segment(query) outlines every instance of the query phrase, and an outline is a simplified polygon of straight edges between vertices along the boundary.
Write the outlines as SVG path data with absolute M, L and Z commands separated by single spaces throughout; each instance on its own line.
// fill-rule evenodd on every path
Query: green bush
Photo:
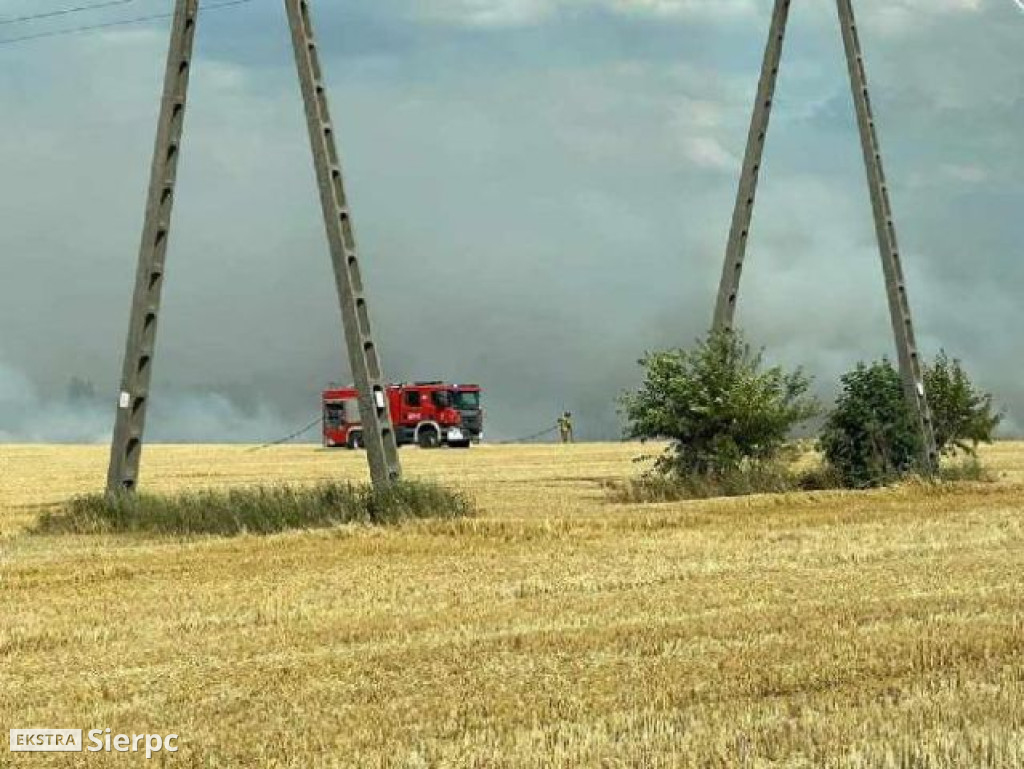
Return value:
M 827 463 L 837 472 L 845 486 L 855 488 L 877 486 L 892 482 L 917 468 L 922 451 L 921 437 L 914 415 L 908 405 L 899 373 L 887 359 L 869 365 L 862 363 L 841 378 L 841 392 L 834 409 L 829 413 L 821 434 L 819 447 Z
M 946 455 L 964 454 L 976 458 L 978 446 L 982 443 L 992 444 L 997 429 L 1003 420 L 1004 414 L 996 410 L 992 394 L 979 392 L 971 381 L 960 360 L 950 358 L 943 350 L 931 366 L 927 367 L 924 374 L 927 395 L 933 416 L 937 445 L 940 451 Z
M 834 409 L 828 414 L 818 446 L 829 464 L 847 487 L 858 488 L 886 485 L 919 470 L 922 453 L 921 437 L 916 415 L 907 400 L 899 371 L 888 359 L 867 365 L 862 363 L 841 378 L 841 392 Z M 994 412 L 992 396 L 977 391 L 959 362 L 942 353 L 924 372 L 926 389 L 933 414 L 937 447 L 946 456 L 962 452 L 975 456 L 978 443 L 991 442 L 1003 415 Z
M 44 513 L 33 531 L 39 534 L 75 534 L 138 533 L 168 535 L 215 535 L 228 536 L 246 533 L 266 535 L 288 530 L 326 528 L 348 523 L 395 524 L 408 519 L 465 517 L 474 514 L 473 506 L 464 495 L 437 485 L 414 482 L 403 482 L 384 490 L 347 484 L 324 484 L 312 487 L 275 486 L 218 491 L 198 491 L 169 496 L 143 494 L 110 496 L 98 494 L 73 498 L 57 511 Z
M 656 464 L 656 471 L 678 478 L 721 479 L 737 473 L 745 465 L 762 466 L 777 459 L 794 429 L 818 413 L 818 405 L 808 394 L 810 380 L 801 371 L 787 372 L 778 367 L 764 370 L 761 354 L 753 352 L 738 332 L 714 332 L 690 350 L 678 349 L 647 354 L 640 362 L 646 378 L 640 390 L 622 395 L 620 402 L 627 425 L 627 438 L 668 439 L 672 445 Z

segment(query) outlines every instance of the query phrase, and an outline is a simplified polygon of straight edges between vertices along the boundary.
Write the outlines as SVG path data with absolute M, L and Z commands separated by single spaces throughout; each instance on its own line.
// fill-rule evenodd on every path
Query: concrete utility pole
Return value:
M 724 266 L 715 310 L 714 325 L 715 330 L 732 330 L 734 323 L 736 303 L 743 268 L 764 151 L 781 59 L 791 0 L 776 0 L 755 103 L 732 221 Z
M 862 51 L 851 0 L 837 0 L 837 4 L 864 156 L 901 375 L 907 400 L 916 416 L 923 446 L 920 466 L 929 473 L 937 470 L 939 461 L 932 417 L 925 389 L 922 367 L 916 341 L 875 122 L 873 117 Z M 765 142 L 784 42 L 790 0 L 776 0 L 744 161 L 721 282 L 717 299 L 713 327 L 717 330 L 732 330 Z
M 932 415 L 925 388 L 923 370 L 917 345 L 890 200 L 869 93 L 863 54 L 851 0 L 837 0 L 838 10 L 866 167 L 879 246 L 885 277 L 889 307 L 905 394 L 917 419 L 922 438 L 922 467 L 930 472 L 938 469 L 939 459 Z
M 108 494 L 129 493 L 137 489 L 167 250 L 175 192 L 177 166 L 181 149 L 193 46 L 199 10 L 199 0 L 176 0 L 167 66 L 148 197 L 107 482 Z M 334 136 L 307 0 L 285 0 L 306 110 L 331 253 L 339 295 L 350 364 L 360 396 L 359 404 L 372 480 L 377 487 L 390 485 L 401 477 L 397 445 L 389 413 L 379 357 L 371 333 L 369 315 Z
M 107 482 L 107 493 L 132 492 L 137 488 L 165 266 L 175 192 L 177 165 L 180 156 L 199 0 L 176 0 L 166 72 L 135 284 Z
M 369 312 L 362 279 L 354 234 L 320 61 L 312 24 L 308 0 L 285 0 L 308 125 L 327 234 L 340 302 L 350 365 L 358 392 L 363 435 L 373 481 L 376 486 L 387 486 L 402 477 L 396 437 L 389 413 L 384 380 L 376 346 L 372 337 Z

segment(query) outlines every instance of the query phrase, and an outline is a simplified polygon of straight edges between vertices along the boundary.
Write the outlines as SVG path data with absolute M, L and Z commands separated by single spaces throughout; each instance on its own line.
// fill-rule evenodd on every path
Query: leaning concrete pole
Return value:
M 890 200 L 878 136 L 869 93 L 862 49 L 851 0 L 837 0 L 839 14 L 868 179 L 873 209 L 900 369 L 906 396 L 916 418 L 922 438 L 922 469 L 929 473 L 937 470 L 939 460 L 932 416 L 925 389 L 922 365 L 917 345 Z
M 199 0 L 176 0 L 171 30 L 171 37 L 140 251 L 111 452 L 107 484 L 108 493 L 133 492 L 137 487 L 163 283 L 165 263 L 174 201 L 177 166 L 181 148 L 192 53 L 198 15 Z
M 762 162 L 783 48 L 790 7 L 790 0 L 776 0 L 770 27 L 742 169 L 715 312 L 713 325 L 715 330 L 732 330 L 734 323 L 736 305 L 745 257 Z
M 389 414 L 385 386 L 378 352 L 371 333 L 370 317 L 361 274 L 352 224 L 318 50 L 315 39 L 308 0 L 285 0 L 310 136 L 313 156 L 339 298 L 350 366 L 358 392 L 363 435 L 374 486 L 384 487 L 401 478 L 401 470 L 394 428 Z

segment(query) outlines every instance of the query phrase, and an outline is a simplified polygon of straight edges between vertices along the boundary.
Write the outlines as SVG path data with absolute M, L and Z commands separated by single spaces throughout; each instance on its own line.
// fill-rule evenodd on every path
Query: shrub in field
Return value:
M 713 332 L 693 348 L 649 353 L 639 362 L 645 371 L 645 381 L 638 391 L 624 394 L 620 402 L 630 438 L 671 440 L 669 450 L 657 461 L 656 470 L 664 475 L 701 483 L 740 477 L 748 470 L 760 475 L 767 465 L 779 459 L 793 430 L 819 412 L 817 402 L 808 395 L 810 380 L 799 370 L 789 373 L 778 367 L 765 369 L 761 354 L 754 352 L 737 331 Z
M 869 364 L 862 363 L 841 378 L 841 392 L 834 409 L 829 413 L 821 435 L 819 446 L 829 466 L 833 468 L 846 486 L 857 488 L 885 485 L 918 470 L 921 451 L 921 440 L 915 415 L 906 399 L 899 372 L 888 359 Z M 963 452 L 975 457 L 977 444 L 991 441 L 1003 415 L 995 413 L 991 396 L 977 392 L 959 361 L 951 360 L 943 353 L 925 371 L 925 383 L 933 413 L 938 448 L 945 456 Z
M 73 498 L 58 511 L 43 514 L 34 531 L 41 534 L 62 533 L 88 534 L 109 533 L 147 533 L 167 535 L 235 535 L 243 533 L 270 534 L 295 529 L 327 528 L 346 523 L 393 524 L 409 519 L 466 517 L 474 513 L 472 505 L 462 494 L 433 484 L 403 482 L 384 490 L 347 484 L 324 484 L 312 487 L 277 486 L 217 491 L 198 491 L 169 496 L 145 495 L 92 495 Z
M 932 365 L 927 367 L 924 374 L 927 393 L 933 416 L 938 447 L 946 455 L 964 454 L 976 458 L 978 446 L 982 443 L 992 444 L 995 432 L 1003 420 L 1005 414 L 996 410 L 992 394 L 980 392 L 970 379 L 960 360 L 951 358 L 942 350 Z
M 841 391 L 834 408 L 828 415 L 820 437 L 819 447 L 827 463 L 837 472 L 845 486 L 855 488 L 885 485 L 915 470 L 921 453 L 921 441 L 914 415 L 908 406 L 899 373 L 887 359 L 869 365 L 862 363 L 841 378 Z

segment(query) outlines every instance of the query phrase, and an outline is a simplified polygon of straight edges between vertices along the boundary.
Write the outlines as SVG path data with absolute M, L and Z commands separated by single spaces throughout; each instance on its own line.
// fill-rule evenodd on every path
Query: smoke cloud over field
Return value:
M 0 443 L 43 443 L 102 444 L 110 442 L 114 410 L 114 399 L 99 397 L 87 382 L 73 379 L 65 392 L 43 395 L 27 376 L 0 363 Z M 258 443 L 273 440 L 292 431 L 290 423 L 264 405 L 246 407 L 221 394 L 213 393 L 170 393 L 155 404 L 150 416 L 154 424 L 149 436 L 153 441 L 171 443 L 207 443 L 230 442 Z
M 378 341 L 389 378 L 475 381 L 485 386 L 490 438 L 511 438 L 537 432 L 570 408 L 583 438 L 613 438 L 621 433 L 614 398 L 638 379 L 637 359 L 646 349 L 689 344 L 709 324 L 771 2 L 699 2 L 356 0 L 316 5 L 318 23 Z M 169 259 L 150 419 L 151 438 L 166 440 L 257 441 L 289 433 L 316 413 L 320 388 L 349 377 L 285 21 L 276 5 L 255 3 L 207 15 L 201 24 Z M 166 29 L 144 25 L 0 48 L 0 270 L 0 440 L 103 440 L 111 427 L 166 44 Z M 1024 154 L 1021 147 L 1024 18 L 1013 2 L 927 3 L 866 0 L 859 5 L 870 75 L 921 345 L 928 356 L 945 346 L 1009 409 L 1012 431 L 1024 425 L 1024 346 L 1019 295 L 1024 282 Z M 833 3 L 794 6 L 738 317 L 770 359 L 807 367 L 828 399 L 840 374 L 858 360 L 890 354 L 892 342 L 864 174 Z M 93 383 L 97 402 L 69 404 L 66 387 L 75 376 Z M 10 15 L 52 10 L 56 0 L 16 0 Z

